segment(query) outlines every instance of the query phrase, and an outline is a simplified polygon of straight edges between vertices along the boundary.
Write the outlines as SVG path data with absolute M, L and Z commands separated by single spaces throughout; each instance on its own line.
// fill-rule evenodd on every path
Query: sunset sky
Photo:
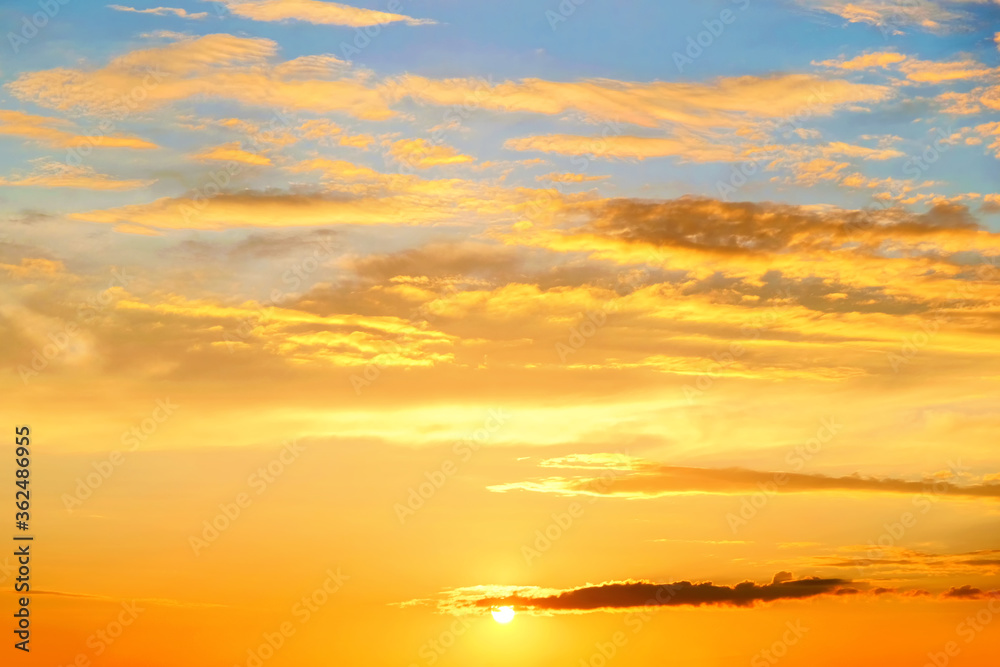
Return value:
M 4 429 L 27 424 L 32 430 L 32 652 L 0 647 L 0 663 L 68 667 L 586 666 L 993 667 L 1000 648 L 1000 264 L 1000 0 L 669 0 L 381 0 L 340 4 L 318 0 L 190 0 L 106 5 L 85 0 L 12 0 L 0 3 L 0 344 Z M 14 557 L 0 556 L 3 618 L 14 612 Z M 0 460 L 3 494 L 12 493 L 13 453 Z M 500 606 L 516 612 L 509 624 L 492 619 Z

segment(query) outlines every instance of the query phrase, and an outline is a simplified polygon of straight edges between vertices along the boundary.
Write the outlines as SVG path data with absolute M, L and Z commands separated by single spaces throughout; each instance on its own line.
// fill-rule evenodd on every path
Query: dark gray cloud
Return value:
M 538 597 L 520 594 L 503 597 L 483 597 L 475 603 L 481 608 L 507 604 L 516 608 L 555 611 L 580 611 L 657 606 L 681 606 L 722 605 L 744 607 L 780 600 L 808 598 L 841 592 L 849 581 L 844 579 L 822 579 L 813 577 L 802 579 L 789 579 L 787 573 L 780 573 L 769 583 L 763 585 L 748 580 L 732 586 L 718 585 L 710 582 L 694 583 L 687 581 L 660 584 L 647 581 L 612 582 L 566 590 L 555 594 Z

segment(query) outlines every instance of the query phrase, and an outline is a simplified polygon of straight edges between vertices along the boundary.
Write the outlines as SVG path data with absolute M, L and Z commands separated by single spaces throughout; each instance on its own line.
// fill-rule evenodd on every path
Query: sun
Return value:
M 513 620 L 515 612 L 512 606 L 502 606 L 500 607 L 496 607 L 491 610 L 491 613 L 495 621 L 502 624 L 506 624 Z

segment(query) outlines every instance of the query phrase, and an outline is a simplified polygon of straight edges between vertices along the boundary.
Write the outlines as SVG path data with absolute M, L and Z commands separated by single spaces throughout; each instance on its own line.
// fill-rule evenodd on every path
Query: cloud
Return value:
M 906 154 L 896 149 L 878 148 L 872 148 L 840 142 L 833 142 L 816 147 L 822 155 L 833 155 L 880 161 L 895 158 L 902 157 Z
M 149 303 L 127 294 L 117 301 L 115 308 L 131 321 L 169 320 L 174 328 L 186 324 L 200 328 L 215 325 L 214 346 L 223 352 L 228 348 L 245 352 L 255 352 L 277 358 L 294 359 L 296 364 L 317 363 L 324 367 L 350 368 L 368 365 L 374 361 L 381 366 L 404 367 L 425 367 L 449 360 L 454 342 L 452 337 L 437 331 L 418 328 L 400 317 L 351 314 L 319 315 L 277 305 L 248 302 L 237 305 L 222 304 L 209 300 L 195 300 L 173 295 L 159 301 Z
M 544 614 L 553 613 L 581 613 L 597 611 L 618 611 L 649 607 L 706 605 L 751 608 L 760 604 L 786 600 L 799 600 L 834 594 L 844 590 L 850 580 L 814 578 L 794 579 L 788 572 L 780 572 L 768 583 L 762 585 L 748 580 L 732 586 L 718 585 L 710 582 L 694 583 L 687 581 L 660 583 L 642 580 L 613 581 L 563 590 L 534 587 L 496 586 L 479 586 L 448 590 L 435 600 L 412 600 L 402 605 L 435 603 L 440 611 L 457 615 L 482 613 L 496 606 L 512 606 L 517 610 Z
M 947 1 L 921 0 L 910 0 L 903 2 L 896 0 L 858 0 L 853 2 L 849 0 L 798 0 L 799 4 L 809 8 L 819 10 L 839 16 L 851 23 L 863 23 L 877 27 L 886 35 L 902 34 L 905 28 L 915 28 L 934 33 L 943 33 L 951 29 L 955 23 L 968 20 L 970 16 L 964 12 L 946 8 Z
M 959 485 L 945 480 L 928 478 L 921 481 L 853 476 L 836 477 L 814 474 L 757 471 L 739 468 L 716 469 L 660 465 L 650 462 L 635 465 L 631 471 L 615 476 L 613 483 L 608 484 L 605 477 L 550 477 L 535 481 L 520 482 L 490 486 L 489 490 L 500 493 L 521 490 L 570 496 L 609 496 L 635 498 L 652 498 L 681 494 L 753 494 L 765 488 L 782 493 L 812 493 L 819 492 L 908 494 L 915 495 L 932 493 L 937 496 L 1000 499 L 1000 484 Z
M 350 135 L 339 125 L 328 119 L 312 119 L 304 122 L 298 127 L 298 131 L 302 138 L 313 140 L 322 146 L 331 146 L 335 141 L 338 145 L 364 149 L 368 149 L 376 140 L 373 135 L 367 134 Z
M 984 139 L 991 142 L 988 147 L 993 150 L 996 158 L 1000 159 L 1000 121 L 996 121 L 975 126 L 975 131 Z
M 908 80 L 919 83 L 936 84 L 949 81 L 982 78 L 999 74 L 1000 69 L 988 67 L 974 60 L 969 59 L 941 62 L 916 59 L 909 59 L 900 66 L 900 70 L 906 74 Z
M 373 224 L 414 224 L 429 223 L 438 218 L 434 211 L 407 208 L 402 201 L 392 199 L 318 194 L 278 194 L 245 192 L 237 194 L 223 194 L 207 199 L 199 197 L 162 198 L 148 204 L 130 205 L 110 209 L 73 214 L 71 218 L 84 221 L 121 225 L 129 224 L 158 229 L 200 229 L 215 230 L 246 227 L 276 227 L 321 226 L 344 224 L 362 225 Z
M 967 584 L 960 587 L 953 587 L 941 595 L 946 598 L 969 599 L 983 599 L 987 597 L 997 597 L 997 592 L 990 594 L 986 594 L 980 589 Z
M 362 166 L 345 160 L 332 160 L 325 158 L 314 158 L 288 167 L 291 171 L 299 173 L 313 171 L 321 171 L 328 180 L 342 182 L 363 181 L 391 187 L 400 187 L 402 183 L 408 180 L 405 175 L 398 175 L 384 174 L 369 167 Z
M 812 62 L 816 65 L 852 71 L 880 68 L 885 69 L 891 65 L 904 61 L 907 57 L 902 54 L 894 52 L 875 52 L 858 56 L 848 60 L 841 59 L 831 60 L 827 60 L 820 62 Z
M 839 181 L 843 176 L 840 172 L 850 166 L 848 163 L 822 158 L 816 158 L 811 160 L 793 163 L 792 169 L 795 182 L 804 185 L 814 185 L 823 181 Z
M 376 121 L 394 116 L 383 93 L 371 86 L 363 74 L 349 71 L 345 62 L 331 56 L 306 56 L 275 64 L 271 62 L 277 51 L 277 44 L 269 39 L 212 34 L 125 53 L 99 68 L 60 68 L 24 73 L 6 87 L 16 98 L 48 108 L 94 114 L 117 116 L 159 108 L 178 101 L 196 98 L 233 100 L 247 105 L 326 112 L 340 111 Z
M 401 22 L 411 25 L 424 25 L 435 24 L 434 20 L 418 19 L 404 15 L 354 7 L 338 3 L 315 0 L 213 0 L 226 6 L 228 10 L 237 16 L 256 21 L 274 22 L 279 21 L 299 21 L 322 25 L 336 25 L 359 28 Z
M 542 467 L 610 470 L 628 471 L 635 470 L 637 466 L 642 466 L 642 460 L 619 453 L 590 453 L 588 454 L 571 454 L 564 456 L 545 459 L 538 464 Z
M 488 250 L 477 253 L 482 270 L 452 268 L 446 280 L 436 265 L 452 266 L 425 253 L 395 253 L 377 258 L 384 270 L 366 296 L 384 308 L 414 309 L 428 302 L 458 331 L 495 351 L 499 312 L 526 339 L 555 342 L 583 312 L 614 309 L 609 330 L 566 359 L 553 354 L 551 345 L 503 349 L 509 364 L 566 370 L 655 371 L 667 381 L 683 384 L 706 372 L 712 353 L 748 336 L 746 329 L 766 314 L 770 324 L 757 340 L 747 340 L 745 355 L 712 373 L 740 379 L 842 381 L 847 378 L 891 372 L 884 357 L 933 313 L 949 317 L 953 324 L 937 333 L 927 356 L 988 355 L 977 338 L 988 334 L 997 291 L 991 282 L 980 282 L 969 252 L 996 253 L 1000 248 L 998 237 L 982 228 L 964 207 L 943 205 L 922 216 L 894 210 L 868 212 L 759 203 L 728 203 L 696 198 L 662 201 L 553 198 L 517 201 L 518 194 L 452 180 L 430 181 L 398 174 L 384 174 L 350 162 L 318 159 L 295 165 L 294 170 L 322 172 L 325 187 L 353 193 L 352 198 L 383 199 L 409 208 L 417 215 L 400 217 L 418 222 L 430 206 L 446 221 L 456 206 L 486 214 L 536 205 L 552 206 L 530 226 L 490 230 L 493 240 L 554 268 L 549 272 L 502 269 L 481 258 Z M 327 301 L 335 295 L 317 293 L 312 300 Z M 632 273 L 641 277 L 635 284 L 622 283 Z M 296 216 L 291 209 L 284 219 L 291 226 Z M 152 211 L 132 211 L 137 221 Z M 462 287 L 456 294 L 445 292 L 450 284 Z M 446 258 L 455 250 L 435 249 Z
M 886 568 L 890 570 L 915 571 L 939 574 L 961 572 L 974 572 L 981 569 L 993 571 L 1000 569 L 1000 550 L 992 549 L 953 554 L 930 553 L 895 546 L 874 548 L 870 545 L 859 545 L 855 547 L 845 547 L 840 550 L 852 553 L 862 553 L 864 556 L 819 556 L 803 559 L 809 566 L 838 567 L 852 568 L 861 567 Z
M 539 274 L 528 273 L 491 246 L 462 252 L 450 245 L 411 253 L 396 253 L 378 258 L 378 262 L 356 264 L 364 285 L 365 302 L 386 309 L 404 309 L 421 322 L 420 311 L 429 309 L 434 325 L 475 340 L 482 351 L 505 358 L 505 367 L 535 368 L 539 372 L 638 372 L 644 370 L 663 374 L 661 382 L 682 383 L 684 375 L 704 373 L 707 355 L 719 344 L 713 336 L 739 336 L 740 321 L 753 317 L 754 309 L 709 305 L 707 296 L 672 283 L 669 275 L 647 275 L 648 287 L 625 290 L 615 274 L 599 264 L 562 263 L 543 253 L 532 261 L 553 263 L 552 269 Z M 808 362 L 800 363 L 795 350 L 775 341 L 746 362 L 726 369 L 725 373 L 745 378 L 757 377 L 771 379 L 810 378 L 829 381 L 850 372 L 842 351 L 833 356 L 811 354 Z M 569 359 L 560 359 L 550 345 L 533 345 L 530 341 L 554 341 L 565 336 L 569 322 L 579 322 L 582 313 L 614 308 L 613 330 L 591 341 Z M 339 302 L 348 296 L 337 290 L 319 290 L 303 305 Z M 381 267 L 375 276 L 362 267 L 370 266 Z M 823 333 L 804 334 L 822 339 Z M 524 342 L 513 345 L 511 336 Z M 649 312 L 659 313 L 650 321 Z
M 896 149 L 872 148 L 839 142 L 813 146 L 800 145 L 776 146 L 757 146 L 744 140 L 733 140 L 732 136 L 723 137 L 711 132 L 691 132 L 678 130 L 672 138 L 611 135 L 595 137 L 571 135 L 550 135 L 513 138 L 506 141 L 503 148 L 512 150 L 549 152 L 567 155 L 588 155 L 593 159 L 628 158 L 642 160 L 649 158 L 672 156 L 691 162 L 731 162 L 740 161 L 776 165 L 809 157 L 845 156 L 869 160 L 884 160 L 905 155 Z
M 577 183 L 606 180 L 611 177 L 606 175 L 600 175 L 588 176 L 584 174 L 576 173 L 550 173 L 543 175 L 536 176 L 536 180 L 541 182 L 570 183 Z
M 504 148 L 510 150 L 555 153 L 565 155 L 589 155 L 595 158 L 628 158 L 642 160 L 650 158 L 674 156 L 693 162 L 726 162 L 735 161 L 744 157 L 735 147 L 717 143 L 691 135 L 684 139 L 625 136 L 611 136 L 599 137 L 568 135 L 543 135 L 508 139 L 504 144 Z
M 284 168 L 293 173 L 320 172 L 322 182 L 288 191 L 267 190 L 263 191 L 220 192 L 218 185 L 206 175 L 198 189 L 183 196 L 162 198 L 155 201 L 70 214 L 73 219 L 117 225 L 120 232 L 141 229 L 213 229 L 345 225 L 405 225 L 456 224 L 468 226 L 471 212 L 482 224 L 494 219 L 509 219 L 511 210 L 532 201 L 552 205 L 564 197 L 545 190 L 524 188 L 506 188 L 499 185 L 456 178 L 426 179 L 413 174 L 385 173 L 347 161 L 315 158 L 301 162 L 284 164 Z
M 70 215 L 71 220 L 113 225 L 117 230 L 134 232 L 183 229 L 319 229 L 337 225 L 427 225 L 420 237 L 454 224 L 477 241 L 476 245 L 436 244 L 371 256 L 362 251 L 316 279 L 331 282 L 306 294 L 293 308 L 316 314 L 343 312 L 402 316 L 462 340 L 453 357 L 425 371 L 448 394 L 457 386 L 446 379 L 491 359 L 505 378 L 536 372 L 560 387 L 575 386 L 583 372 L 624 388 L 647 382 L 683 402 L 685 387 L 707 372 L 726 379 L 727 388 L 825 383 L 832 388 L 854 377 L 860 387 L 892 373 L 886 356 L 939 312 L 951 318 L 921 355 L 921 371 L 934 376 L 979 376 L 991 350 L 981 342 L 991 335 L 997 288 L 976 276 L 977 253 L 998 249 L 997 237 L 979 226 L 966 208 L 944 206 L 924 216 L 890 210 L 871 213 L 833 208 L 721 202 L 696 198 L 660 201 L 612 199 L 523 188 L 505 188 L 457 179 L 432 179 L 379 171 L 343 160 L 317 158 L 281 166 L 303 177 L 297 191 L 232 192 L 214 196 L 188 195 Z M 557 348 L 588 313 L 609 312 L 605 329 L 566 357 Z M 744 344 L 745 354 L 719 369 L 711 356 L 734 342 Z M 576 474 L 545 467 L 566 481 L 547 489 L 572 488 Z M 623 475 L 613 489 L 628 490 L 644 470 Z M 270 350 L 284 350 L 278 331 L 260 340 Z M 271 364 L 299 364 L 299 356 L 268 355 Z M 495 478 L 494 484 L 531 478 Z M 531 217 L 530 226 L 510 224 Z M 247 355 L 261 353 L 257 342 Z
M 113 148 L 154 149 L 157 145 L 136 137 L 118 134 L 110 135 L 104 134 L 86 135 L 77 133 L 75 124 L 67 120 L 49 117 L 37 116 L 11 110 L 0 110 L 0 134 L 24 138 L 57 148 L 68 148 L 86 146 Z
M 770 127 L 800 116 L 825 116 L 842 107 L 885 101 L 894 95 L 891 88 L 803 74 L 720 78 L 706 83 L 668 82 L 626 82 L 603 79 L 563 82 L 529 79 L 499 83 L 474 79 L 433 79 L 408 75 L 377 81 L 370 72 L 351 68 L 348 63 L 329 55 L 311 55 L 275 63 L 278 45 L 271 39 L 212 34 L 136 50 L 112 59 L 102 67 L 59 68 L 23 73 L 6 87 L 16 98 L 52 109 L 106 115 L 147 111 L 188 99 L 222 99 L 249 105 L 304 110 L 320 113 L 343 112 L 368 120 L 385 120 L 399 115 L 390 105 L 410 98 L 416 102 L 457 108 L 472 107 L 507 113 L 526 112 L 553 115 L 573 112 L 608 124 L 615 135 L 623 134 L 617 124 L 626 123 L 651 128 L 674 126 L 669 141 L 694 141 L 679 132 L 702 133 L 708 130 L 739 130 L 746 135 L 755 123 Z M 677 151 L 669 143 L 653 147 L 659 153 Z M 637 148 L 639 155 L 652 149 Z
M 20 263 L 15 265 L 5 264 L 0 263 L 0 269 L 4 270 L 13 278 L 20 280 L 26 280 L 54 276 L 65 272 L 65 265 L 60 261 L 49 260 L 44 258 L 21 258 Z
M 193 155 L 193 159 L 204 161 L 217 161 L 236 162 L 245 164 L 263 166 L 272 164 L 271 160 L 267 156 L 242 150 L 240 142 L 231 142 L 226 144 L 210 148 Z
M 146 14 L 152 14 L 162 16 L 173 15 L 181 18 L 194 19 L 202 19 L 208 17 L 208 12 L 190 13 L 181 8 L 160 7 L 145 9 L 138 9 L 121 5 L 111 4 L 106 7 L 117 11 Z
M 367 150 L 375 141 L 375 137 L 370 134 L 349 135 L 345 133 L 340 135 L 338 138 L 338 144 L 342 146 L 357 148 Z
M 230 243 L 222 239 L 189 239 L 181 242 L 178 246 L 178 252 L 194 262 L 213 261 L 231 261 L 235 262 L 286 258 L 314 248 L 330 248 L 332 252 L 338 245 L 336 233 L 324 228 L 303 233 L 269 233 L 255 232 L 234 243 Z
M 397 160 L 407 165 L 421 169 L 438 166 L 453 165 L 474 162 L 475 158 L 460 153 L 453 147 L 443 144 L 431 144 L 423 139 L 403 139 L 393 142 L 389 147 L 390 154 Z
M 200 133 L 211 127 L 217 127 L 237 133 L 241 141 L 245 140 L 257 147 L 280 148 L 296 143 L 303 137 L 295 133 L 294 120 L 276 113 L 267 123 L 236 118 L 224 118 L 220 119 L 206 118 L 195 119 L 192 123 L 186 120 L 181 124 L 184 128 Z
M 814 186 L 823 183 L 837 183 L 849 187 L 866 187 L 887 189 L 894 193 L 903 194 L 919 185 L 910 181 L 897 181 L 893 179 L 870 179 L 853 170 L 849 170 L 853 163 L 843 160 L 860 161 L 882 161 L 904 157 L 904 152 L 887 147 L 884 139 L 877 148 L 839 142 L 831 142 L 824 144 L 790 144 L 773 154 L 766 166 L 767 171 L 787 170 L 790 174 L 788 178 L 773 175 L 772 182 L 794 183 L 798 185 Z
M 0 177 L 0 185 L 7 186 L 57 188 L 67 188 L 110 191 L 132 190 L 150 185 L 156 180 L 129 179 L 121 180 L 105 174 L 98 173 L 90 166 L 72 166 L 42 158 L 34 161 L 36 167 L 32 172 L 15 174 L 9 177 Z
M 536 79 L 498 83 L 482 79 L 456 79 L 436 80 L 408 75 L 390 81 L 390 89 L 395 97 L 409 96 L 416 100 L 445 106 L 470 105 L 484 109 L 552 115 L 575 111 L 595 120 L 631 124 L 650 128 L 668 124 L 679 124 L 691 128 L 725 127 L 740 128 L 750 119 L 783 119 L 805 112 L 817 115 L 827 115 L 837 108 L 846 105 L 884 101 L 892 96 L 892 89 L 882 86 L 856 83 L 809 74 L 779 74 L 770 76 L 721 77 L 710 82 L 627 82 L 604 79 L 594 79 L 575 82 L 559 82 Z
M 737 269 L 740 256 L 768 256 L 772 268 L 791 272 L 796 258 L 803 260 L 819 251 L 832 261 L 829 253 L 849 245 L 859 263 L 865 255 L 882 256 L 887 242 L 897 251 L 921 253 L 921 243 L 935 243 L 941 252 L 958 252 L 975 248 L 987 251 L 1000 251 L 1000 236 L 986 231 L 962 205 L 943 205 L 919 216 L 899 210 L 826 210 L 772 203 L 726 202 L 709 198 L 688 196 L 673 200 L 599 199 L 564 204 L 560 218 L 585 221 L 569 229 L 536 230 L 538 242 L 567 251 L 591 248 L 591 252 L 606 258 L 621 254 L 623 262 L 649 258 L 650 250 L 683 266 L 696 263 L 685 259 L 691 253 L 697 253 L 698 266 L 713 256 L 726 258 L 732 271 Z M 523 233 L 519 238 L 530 243 L 532 234 Z
M 170 607 L 191 608 L 226 608 L 227 605 L 215 603 L 177 600 L 168 598 L 136 598 L 130 602 Z M 85 599 L 110 602 L 121 603 L 122 598 L 95 594 L 66 592 L 60 591 L 34 590 L 32 594 L 75 599 Z
M 302 123 L 298 128 L 298 130 L 303 138 L 319 141 L 330 138 L 332 136 L 342 134 L 343 128 L 329 119 L 311 119 Z
M 571 83 L 530 80 L 492 85 L 465 86 L 464 95 L 485 108 L 553 114 L 579 112 L 594 121 L 607 123 L 598 135 L 548 134 L 507 139 L 504 149 L 545 152 L 567 155 L 589 155 L 595 158 L 643 159 L 672 156 L 688 162 L 768 161 L 782 149 L 770 139 L 781 130 L 800 124 L 804 119 L 829 115 L 840 108 L 887 100 L 893 94 L 890 88 L 849 82 L 804 74 L 785 74 L 766 77 L 743 77 L 721 78 L 705 83 L 656 82 L 634 83 L 599 80 Z M 413 96 L 424 101 L 460 103 L 457 92 L 463 89 L 461 82 L 424 82 Z M 622 123 L 661 128 L 654 136 L 624 131 Z

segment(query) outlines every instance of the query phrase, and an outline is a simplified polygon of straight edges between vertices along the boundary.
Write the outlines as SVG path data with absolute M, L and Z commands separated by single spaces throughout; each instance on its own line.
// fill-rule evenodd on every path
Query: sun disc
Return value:
M 507 606 L 503 606 L 492 609 L 491 613 L 495 621 L 502 624 L 508 623 L 514 618 L 515 614 L 513 607 Z

